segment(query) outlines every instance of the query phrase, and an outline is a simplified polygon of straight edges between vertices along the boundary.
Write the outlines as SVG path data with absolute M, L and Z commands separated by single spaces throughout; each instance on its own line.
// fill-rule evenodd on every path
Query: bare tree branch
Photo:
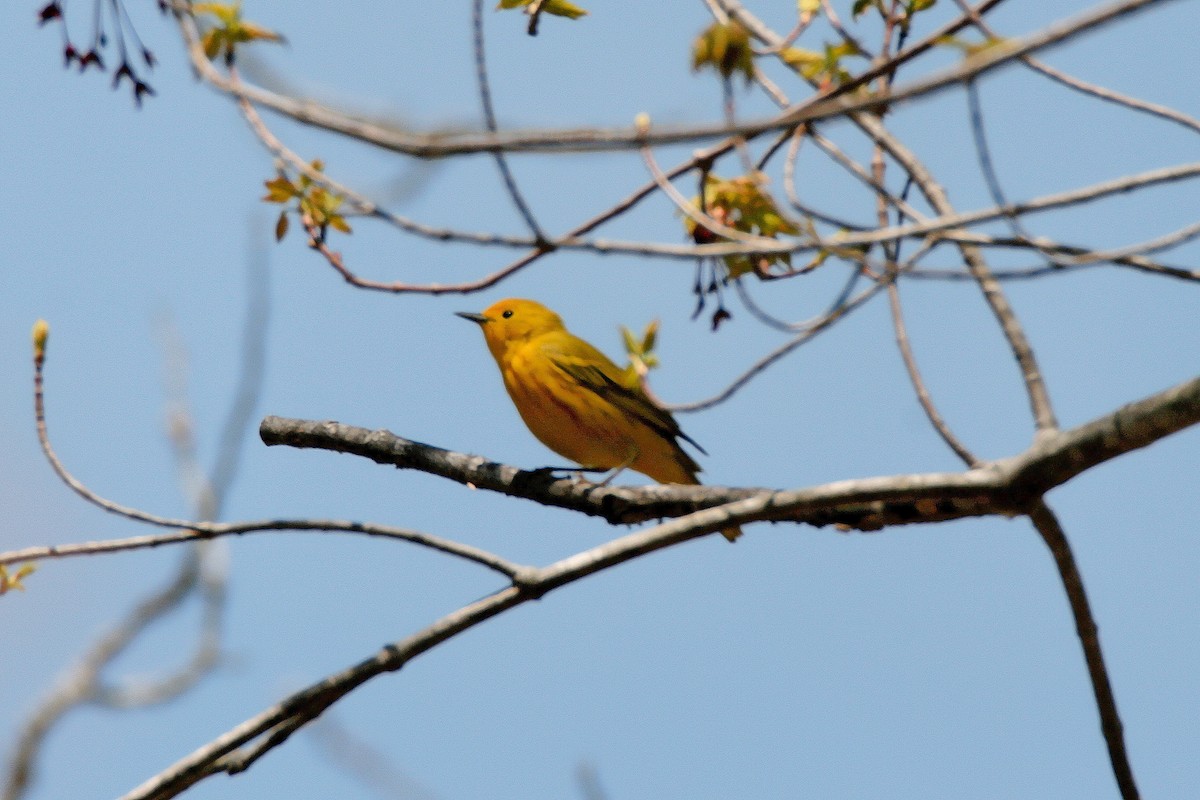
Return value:
M 656 485 L 640 487 L 602 486 L 578 479 L 552 478 L 543 469 L 530 472 L 404 439 L 384 430 L 372 430 L 334 423 L 265 417 L 259 430 L 265 444 L 322 449 L 357 455 L 382 463 L 436 475 L 456 482 L 602 518 L 613 523 L 629 523 L 652 518 L 699 514 L 704 510 L 727 509 L 732 522 L 788 520 L 823 526 L 832 522 L 859 529 L 878 529 L 881 525 L 931 521 L 991 514 L 1020 513 L 1028 502 L 1097 465 L 1200 422 L 1200 377 L 1130 404 L 1079 427 L 1045 436 L 1022 454 L 988 462 L 968 472 L 920 474 L 846 480 L 807 489 L 777 491 L 700 486 Z M 946 507 L 917 508 L 924 500 L 954 498 Z
M 1121 106 L 1174 122 L 1195 133 L 1200 133 L 1200 120 L 1169 107 L 1140 99 L 1083 80 L 1054 68 L 1043 62 L 1030 56 L 1024 56 L 1019 60 L 1031 69 L 1072 90 Z M 990 38 L 998 38 L 994 30 L 983 20 L 978 11 L 969 7 L 965 0 L 954 0 L 975 27 Z
M 968 467 L 978 466 L 980 462 L 962 443 L 949 428 L 934 404 L 918 368 L 911 347 L 904 320 L 898 289 L 893 281 L 887 288 L 896 339 L 905 366 L 917 396 L 918 401 L 934 429 L 943 440 Z
M 1108 676 L 1099 640 L 1098 629 L 1092 614 L 1086 592 L 1066 534 L 1053 511 L 1042 500 L 1032 506 L 1029 517 L 1053 556 L 1074 617 L 1101 720 L 1102 731 L 1107 745 L 1110 760 L 1123 800 L 1137 800 L 1139 794 L 1124 743 L 1123 728 L 1116 705 L 1116 701 Z
M 75 707 L 87 703 L 119 708 L 144 707 L 171 701 L 197 684 L 217 665 L 220 655 L 221 626 L 225 605 L 227 572 L 224 559 L 211 542 L 197 540 L 185 555 L 173 579 L 143 599 L 117 625 L 90 645 L 77 664 L 64 673 L 22 727 L 3 791 L 3 800 L 18 800 L 30 787 L 43 741 L 54 725 Z M 215 520 L 237 473 L 241 442 L 260 395 L 269 307 L 267 269 L 261 251 L 248 258 L 246 271 L 248 296 L 240 345 L 241 365 L 234 395 L 219 442 L 217 464 L 209 477 L 196 464 L 190 414 L 182 386 L 183 367 L 177 353 L 166 357 L 169 374 L 174 368 L 174 392 L 168 390 L 169 401 L 177 406 L 171 414 L 172 444 L 188 498 L 198 517 Z M 198 591 L 204 603 L 196 643 L 188 660 L 174 671 L 153 680 L 106 682 L 103 671 L 138 639 L 152 623 L 169 613 Z M 45 422 L 41 375 L 46 357 L 35 359 L 35 402 L 40 442 L 59 476 L 75 487 L 50 446 Z
M 412 133 L 341 113 L 313 101 L 288 97 L 248 84 L 239 85 L 222 75 L 205 55 L 189 10 L 175 6 L 181 32 L 195 72 L 215 89 L 280 113 L 304 124 L 337 133 L 386 149 L 421 158 L 434 158 L 484 152 L 576 152 L 631 149 L 640 144 L 677 144 L 730 136 L 752 138 L 766 131 L 788 129 L 803 123 L 835 118 L 858 112 L 872 112 L 952 86 L 1151 5 L 1164 4 L 1172 0 L 1124 0 L 1091 11 L 1073 19 L 1047 27 L 1031 35 L 992 47 L 952 68 L 884 94 L 851 100 L 845 95 L 936 45 L 943 37 L 970 24 L 969 17 L 957 20 L 906 52 L 854 78 L 827 97 L 819 95 L 791 107 L 779 115 L 730 126 L 721 123 L 654 130 L 647 135 L 636 130 L 567 129 L 552 131 L 514 131 L 492 134 Z M 722 7 L 745 24 L 750 16 L 739 5 L 721 0 Z M 772 33 L 768 48 L 781 47 L 783 39 Z M 981 10 L 996 3 L 981 3 Z
M 166 800 L 217 771 L 241 771 L 344 696 L 377 675 L 397 669 L 446 640 L 505 611 L 579 579 L 648 553 L 712 533 L 732 524 L 769 519 L 829 519 L 831 510 L 855 508 L 861 515 L 854 527 L 947 519 L 970 509 L 970 514 L 1042 514 L 1038 507 L 1044 492 L 1095 465 L 1200 421 L 1200 376 L 1075 429 L 1045 435 L 1027 453 L 960 474 L 909 475 L 846 481 L 815 488 L 761 493 L 719 507 L 705 509 L 617 539 L 523 574 L 517 583 L 443 617 L 429 627 L 384 648 L 363 661 L 298 692 L 228 731 L 131 791 L 121 800 Z M 463 473 L 496 479 L 495 465 L 414 444 L 385 433 L 318 423 L 267 418 L 263 439 L 281 438 L 296 446 L 316 446 L 364 455 L 381 462 L 448 470 L 456 459 Z M 697 487 L 656 487 L 675 494 Z M 618 491 L 602 486 L 596 494 Z M 907 508 L 907 520 L 897 512 Z
M 492 100 L 486 61 L 483 24 L 483 0 L 472 0 L 472 46 L 474 54 L 477 82 L 486 128 L 490 134 L 495 135 L 498 128 Z M 538 224 L 527 201 L 518 187 L 504 153 L 498 150 L 491 152 L 505 187 L 517 210 L 538 242 L 544 242 L 546 238 Z M 538 8 L 531 10 L 529 29 L 531 35 L 535 35 L 540 8 L 540 3 Z

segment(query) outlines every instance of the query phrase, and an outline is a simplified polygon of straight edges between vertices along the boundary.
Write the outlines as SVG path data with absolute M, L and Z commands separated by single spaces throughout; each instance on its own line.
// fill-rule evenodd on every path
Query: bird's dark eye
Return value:
M 510 309 L 503 311 L 501 316 L 506 319 L 512 317 L 513 313 L 514 312 Z

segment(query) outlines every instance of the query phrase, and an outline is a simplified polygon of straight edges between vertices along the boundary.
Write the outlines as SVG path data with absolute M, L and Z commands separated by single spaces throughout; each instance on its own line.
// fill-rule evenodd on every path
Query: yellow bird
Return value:
M 567 331 L 559 315 L 535 301 L 511 298 L 497 302 L 481 313 L 458 312 L 458 316 L 480 324 L 488 347 L 501 372 L 505 387 L 527 428 L 552 451 L 589 469 L 614 470 L 614 474 L 628 467 L 659 482 L 697 485 L 700 466 L 676 441 L 681 438 L 704 452 L 694 440 L 684 434 L 670 413 L 650 400 L 640 388 L 631 388 L 623 379 L 623 371 L 598 349 Z M 732 542 L 742 533 L 735 527 L 721 531 Z

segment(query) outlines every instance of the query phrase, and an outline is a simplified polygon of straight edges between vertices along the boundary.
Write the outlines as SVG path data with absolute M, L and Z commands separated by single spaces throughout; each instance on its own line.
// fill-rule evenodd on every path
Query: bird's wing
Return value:
M 688 442 L 706 455 L 706 451 L 694 440 L 682 431 L 670 412 L 655 404 L 639 388 L 631 388 L 620 382 L 621 370 L 604 354 L 582 339 L 567 333 L 571 341 L 550 340 L 543 345 L 542 350 L 551 361 L 575 382 L 606 400 L 621 411 L 640 421 L 669 440 L 677 437 Z

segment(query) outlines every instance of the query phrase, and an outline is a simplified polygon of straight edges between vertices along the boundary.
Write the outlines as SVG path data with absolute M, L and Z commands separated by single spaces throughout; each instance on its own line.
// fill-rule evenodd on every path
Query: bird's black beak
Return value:
M 460 317 L 474 322 L 481 325 L 488 322 L 489 318 L 479 313 L 467 312 L 455 312 L 456 315 Z

